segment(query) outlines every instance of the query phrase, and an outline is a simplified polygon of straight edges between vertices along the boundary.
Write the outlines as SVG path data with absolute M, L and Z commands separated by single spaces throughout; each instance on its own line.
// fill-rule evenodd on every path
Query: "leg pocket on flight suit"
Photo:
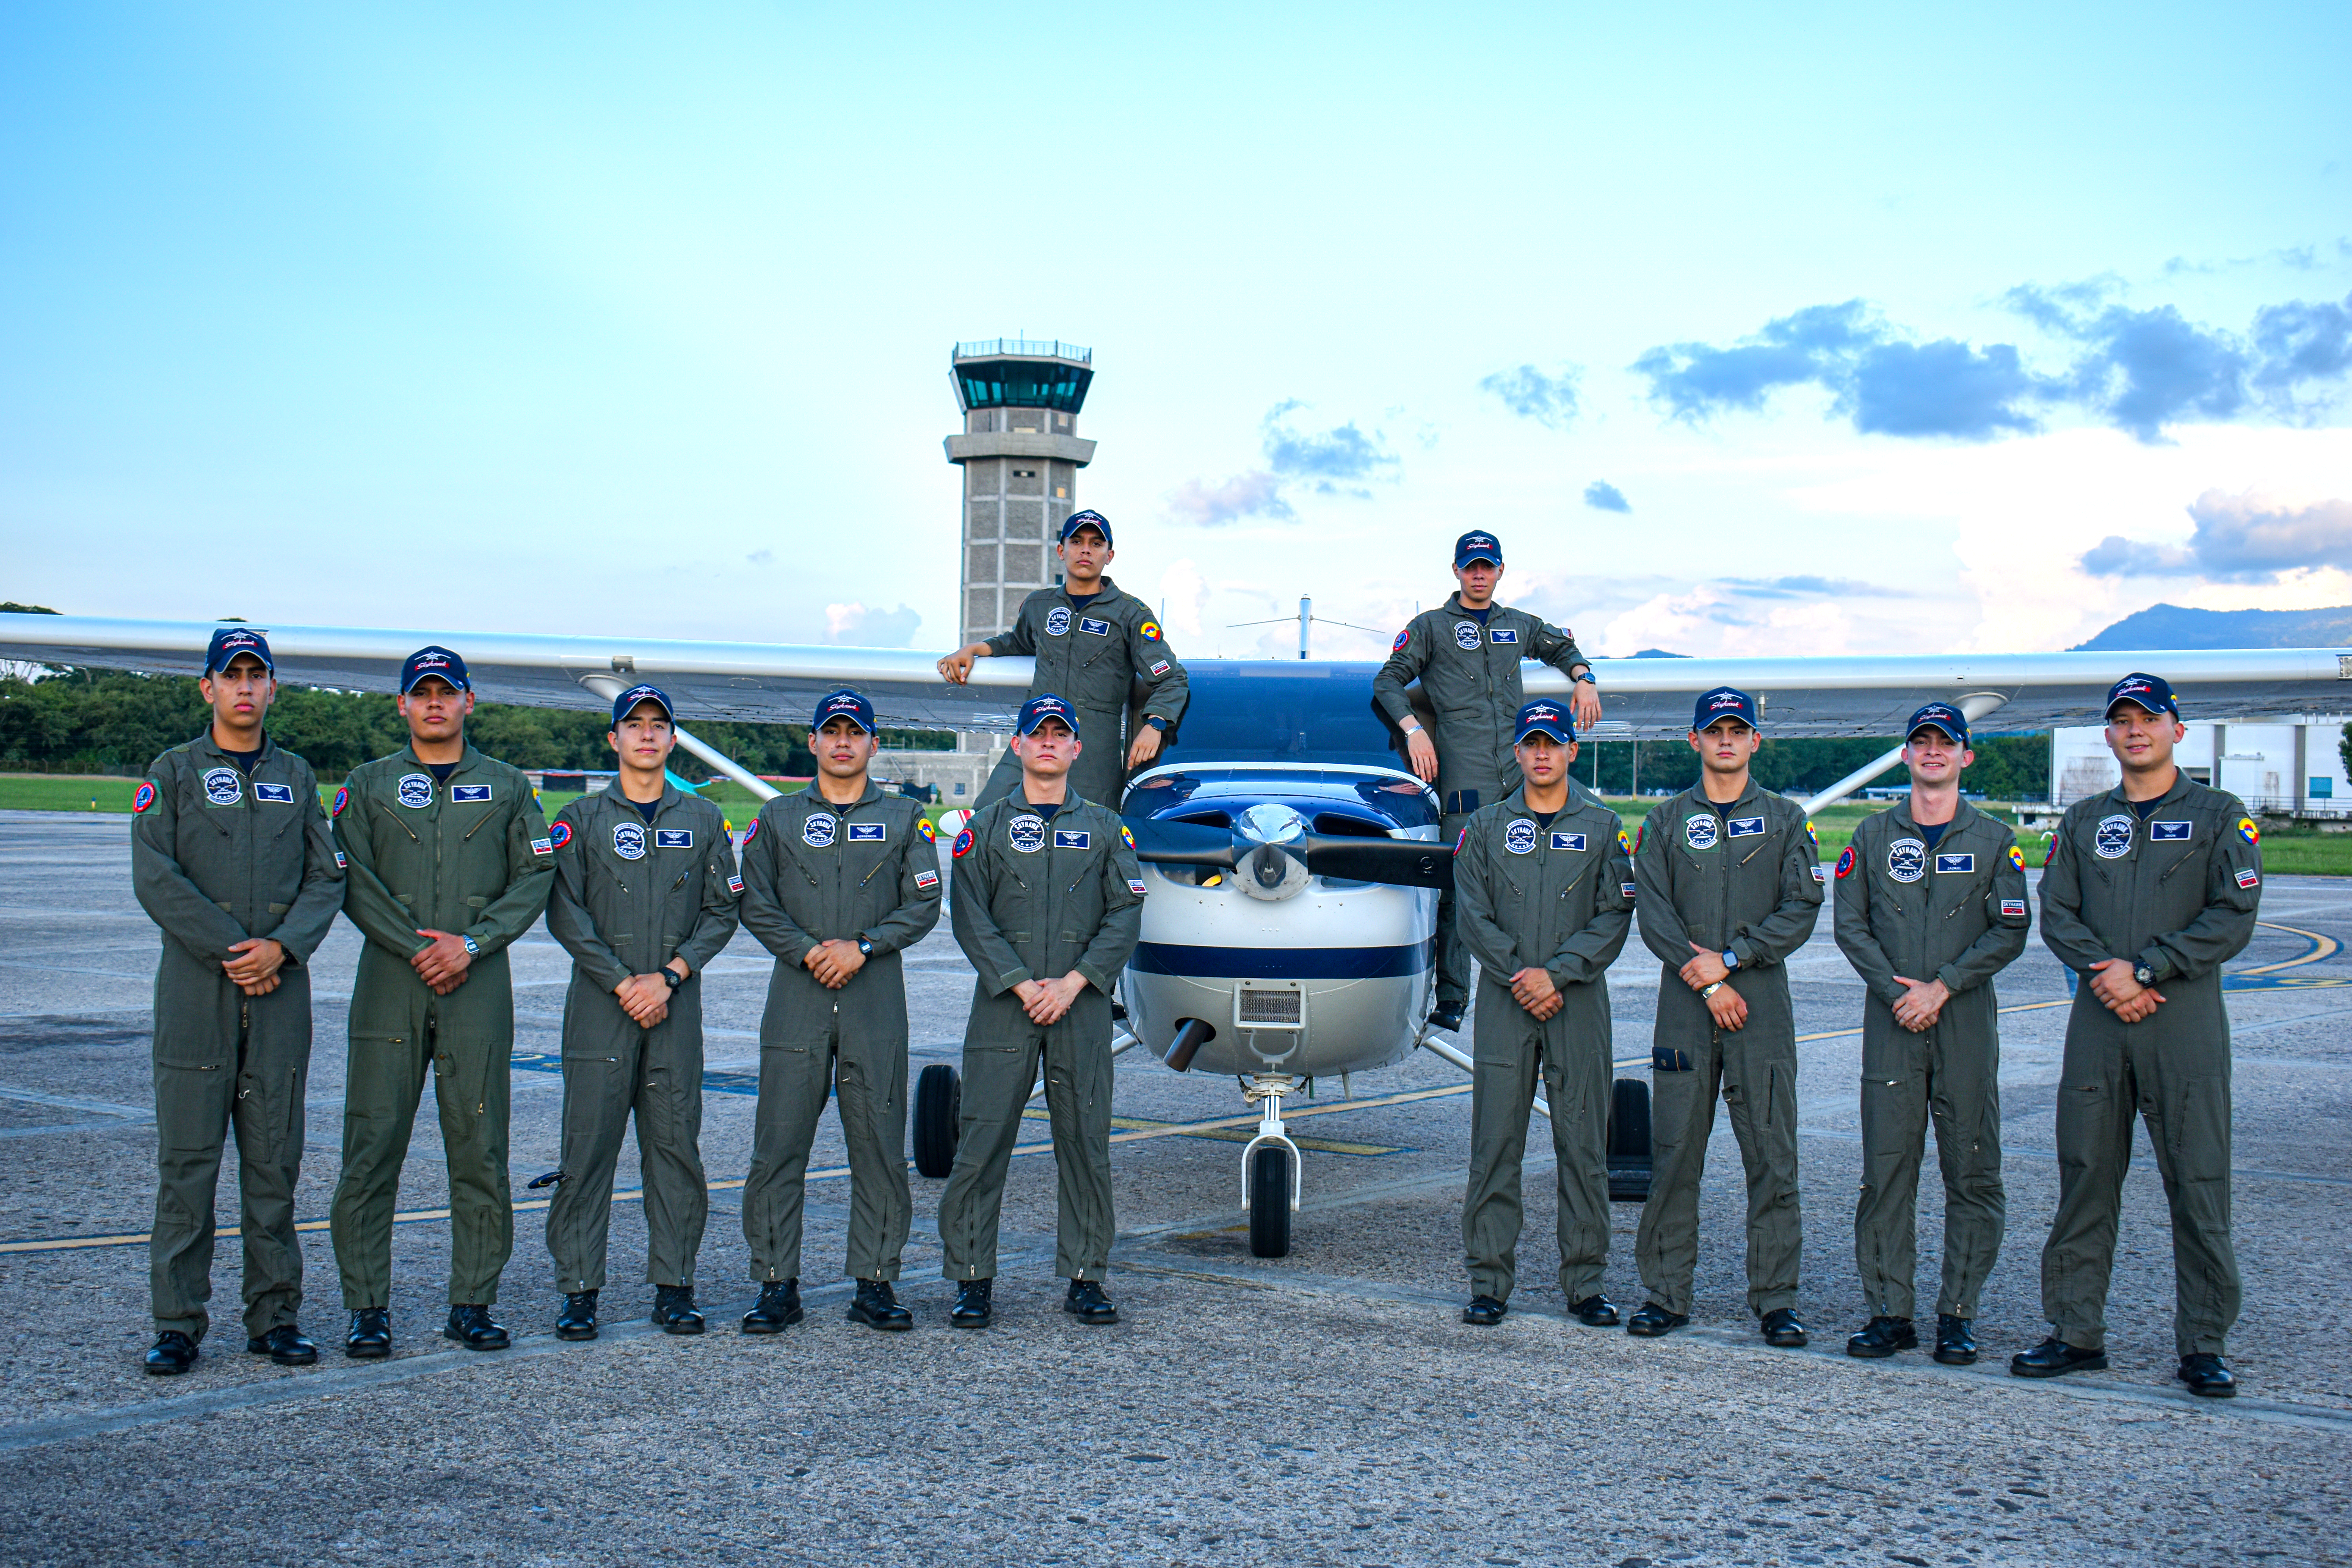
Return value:
M 394 1075 L 394 1068 L 404 1066 L 417 1045 L 416 1037 L 408 1034 L 353 1033 L 349 1037 L 345 1119 L 397 1118 L 413 1110 L 413 1104 L 400 1104 L 403 1080 Z
M 2156 1112 L 2162 1125 L 2150 1131 L 2164 1142 L 2176 1182 L 2211 1179 L 2227 1173 L 2231 1138 L 2227 1079 L 2201 1075 L 2174 1079 Z

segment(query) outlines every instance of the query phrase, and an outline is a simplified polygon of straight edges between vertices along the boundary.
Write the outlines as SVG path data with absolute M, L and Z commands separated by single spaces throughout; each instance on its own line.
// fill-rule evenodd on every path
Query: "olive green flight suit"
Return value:
M 1636 1238 L 1641 1277 L 1653 1302 L 1677 1315 L 1690 1312 L 1697 1240 L 1696 1199 L 1718 1093 L 1727 1106 L 1747 1174 L 1748 1306 L 1759 1318 L 1795 1303 L 1801 1258 L 1793 1013 L 1783 963 L 1810 939 L 1823 896 L 1823 874 L 1810 826 L 1795 803 L 1753 784 L 1718 816 L 1697 785 L 1654 808 L 1646 818 L 1634 855 L 1641 935 L 1663 965 L 1654 1037 L 1653 1184 Z M 1693 941 L 1711 952 L 1733 952 L 1740 962 L 1727 982 L 1748 1004 L 1748 1019 L 1739 1030 L 1723 1030 L 1677 971 L 1694 956 Z
M 1118 816 L 1104 805 L 1073 798 L 1048 819 L 1018 795 L 976 812 L 954 844 L 952 930 L 977 974 L 964 1047 L 960 1142 L 938 1216 L 948 1279 L 993 1278 L 1003 1186 L 1024 1107 L 1042 1067 L 1058 1176 L 1057 1273 L 1070 1279 L 1103 1279 L 1115 1231 L 1108 1144 L 1114 1072 L 1110 1054 L 1112 994 L 1139 939 L 1145 889 L 1139 862 Z M 1013 988 L 1025 980 L 1052 981 L 1075 972 L 1087 982 L 1059 1022 L 1043 1028 L 1031 1021 Z
M 2059 1340 L 2082 1350 L 2105 1348 L 2105 1308 L 2136 1116 L 2145 1119 L 2170 1208 L 2175 1252 L 2177 1353 L 2222 1353 L 2242 1303 L 2241 1281 L 2231 1233 L 2231 1053 L 2221 966 L 2245 948 L 2255 928 L 2261 885 L 2259 831 L 2237 796 L 2194 783 L 2182 773 L 2143 820 L 2118 788 L 2071 805 L 2048 852 L 2041 888 L 2042 940 L 2080 979 L 2068 1023 L 2055 1121 L 2061 1197 L 2042 1258 L 2043 1310 Z M 2110 957 L 2149 967 L 2165 1001 L 2144 1021 L 2126 1026 L 2099 1001 L 2090 984 L 2090 965 Z
M 312 1028 L 309 963 L 341 905 L 343 875 L 309 763 L 265 738 L 249 779 L 214 742 L 210 731 L 158 756 L 134 797 L 131 850 L 135 896 L 163 932 L 153 1001 L 152 1068 L 156 1097 L 158 1192 L 151 1244 L 151 1303 L 158 1332 L 177 1330 L 200 1342 L 207 1329 L 217 1179 L 227 1129 L 234 1124 L 238 1148 L 245 1322 L 249 1339 L 296 1322 L 302 1298 L 302 1260 L 293 1216 L 293 1194 L 305 1142 L 305 1095 Z M 255 937 L 273 938 L 286 948 L 275 991 L 250 997 L 223 972 L 233 944 Z
M 1100 594 L 1082 609 L 1074 606 L 1064 587 L 1044 588 L 1026 596 L 1013 627 L 987 640 L 992 656 L 1034 656 L 1036 668 L 1024 700 L 1050 691 L 1079 710 L 1081 750 L 1068 773 L 1068 788 L 1082 798 L 1118 809 L 1127 777 L 1128 708 L 1131 685 L 1139 680 L 1150 689 L 1138 722 L 1160 717 L 1172 734 L 1190 701 L 1188 677 L 1146 604 L 1121 592 L 1106 574 Z M 1018 789 L 1023 775 L 1018 758 L 1008 750 L 992 771 L 975 805 L 992 805 Z
M 1473 1294 L 1507 1301 L 1516 1279 L 1515 1253 L 1523 1221 L 1521 1168 L 1538 1070 L 1547 1090 L 1556 1163 L 1560 1288 L 1570 1305 L 1599 1293 L 1610 1235 L 1606 1135 L 1612 1089 L 1612 1023 L 1606 972 L 1626 942 L 1635 900 L 1634 876 L 1618 816 L 1571 783 L 1569 803 L 1546 827 L 1528 811 L 1523 788 L 1475 813 L 1454 858 L 1462 940 L 1482 968 L 1475 1026 L 1472 1154 L 1462 1226 Z M 1511 993 L 1510 977 L 1528 966 L 1543 968 L 1564 999 L 1560 1011 L 1539 1022 Z
M 330 1216 L 347 1310 L 389 1305 L 392 1230 L 399 1181 L 428 1064 L 433 1070 L 447 1163 L 453 1250 L 449 1301 L 491 1305 L 513 1244 L 508 1167 L 513 1006 L 508 948 L 539 920 L 553 884 L 553 847 L 534 791 L 522 772 L 467 746 L 445 784 L 408 750 L 362 764 L 350 775 L 333 815 L 336 842 L 349 860 L 344 912 L 365 935 L 351 1003 L 342 1169 Z M 436 997 L 408 962 L 429 944 L 419 927 L 473 938 L 478 950 L 460 984 Z
M 816 787 L 766 802 L 744 842 L 743 923 L 776 958 L 761 1026 L 761 1070 L 753 1157 L 741 1210 L 752 1279 L 766 1283 L 800 1276 L 806 1166 L 829 1090 L 835 1097 L 852 1176 L 845 1272 L 859 1279 L 897 1280 L 912 1214 L 905 1156 L 908 1026 L 901 952 L 924 938 L 938 922 L 942 888 L 934 832 L 915 803 L 869 784 L 858 801 L 844 808 L 825 801 Z M 803 964 L 808 954 L 827 940 L 871 942 L 874 951 L 844 987 L 829 990 Z
M 1933 1118 L 1945 1190 L 1944 1260 L 1937 1312 L 1970 1320 L 1978 1317 L 1979 1291 L 1998 1257 L 2006 1224 L 2000 1166 L 1999 1003 L 1992 977 L 2023 952 L 2029 922 L 2026 881 L 2011 828 L 1962 802 L 1937 844 L 1928 846 L 1906 801 L 1860 823 L 1833 878 L 1835 940 L 1865 984 L 1861 1100 L 1864 1174 L 1854 1221 L 1857 1266 L 1871 1314 L 1914 1317 L 1917 1188 L 1927 1123 Z M 1921 982 L 1940 980 L 1951 994 L 1933 1026 L 1916 1034 L 1896 1023 L 1892 1006 L 1907 994 L 1896 974 Z
M 617 781 L 563 807 L 551 826 L 556 871 L 547 910 L 548 931 L 575 960 L 562 1017 L 562 1179 L 549 1210 L 547 1237 L 561 1290 L 568 1293 L 603 1289 L 615 1165 L 625 1129 L 635 1115 L 648 1235 L 647 1282 L 659 1286 L 692 1286 L 708 1211 L 708 1187 L 698 1149 L 702 1106 L 704 969 L 726 946 L 736 930 L 740 887 L 731 837 L 718 806 L 667 783 L 650 824 Z M 614 993 L 628 977 L 659 973 L 674 957 L 687 962 L 689 976 L 668 993 L 667 1016 L 650 1029 L 639 1026 Z
M 1517 714 L 1526 701 L 1521 663 L 1531 659 L 1570 673 L 1590 666 L 1569 629 L 1553 626 L 1528 612 L 1496 605 L 1483 623 L 1461 606 L 1456 594 L 1443 606 L 1417 615 L 1398 637 L 1391 654 L 1373 678 L 1373 700 L 1398 725 L 1412 712 L 1406 689 L 1417 678 L 1435 714 L 1432 742 L 1437 752 L 1443 833 L 1456 839 L 1473 813 L 1519 786 L 1520 773 L 1513 748 Z M 1436 938 L 1436 1002 L 1441 1007 L 1466 1003 L 1470 963 L 1462 948 L 1454 891 L 1441 895 Z

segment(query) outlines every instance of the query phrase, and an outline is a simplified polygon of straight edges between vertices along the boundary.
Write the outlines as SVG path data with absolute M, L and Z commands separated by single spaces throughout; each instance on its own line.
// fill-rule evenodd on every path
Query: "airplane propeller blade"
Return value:
M 1230 829 L 1205 824 L 1148 819 L 1129 820 L 1127 825 L 1133 836 L 1139 859 L 1149 862 L 1234 868 L 1239 858 L 1234 836 Z
M 1453 884 L 1453 858 L 1447 845 L 1432 841 L 1361 837 L 1333 837 L 1309 833 L 1299 840 L 1309 870 L 1318 875 L 1346 879 L 1445 889 Z

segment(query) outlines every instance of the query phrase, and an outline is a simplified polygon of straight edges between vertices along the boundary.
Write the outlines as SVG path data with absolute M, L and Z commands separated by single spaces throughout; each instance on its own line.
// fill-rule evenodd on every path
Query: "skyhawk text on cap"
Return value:
M 274 675 L 274 659 L 265 637 L 258 632 L 242 626 L 225 626 L 215 631 L 209 642 L 204 674 L 209 676 L 225 670 L 238 654 L 250 654 Z
M 1964 747 L 1969 744 L 1969 733 L 1967 717 L 1958 708 L 1947 703 L 1932 702 L 1919 708 L 1911 717 L 1905 732 L 1906 740 L 1924 727 L 1933 727 L 1941 731 L 1954 742 Z
M 1523 744 L 1530 734 L 1544 733 L 1563 746 L 1575 741 L 1573 725 L 1566 711 L 1559 703 L 1540 700 L 1524 704 L 1517 713 L 1513 745 Z
M 1090 509 L 1075 513 L 1066 521 L 1062 527 L 1059 537 L 1065 543 L 1080 529 L 1089 526 L 1096 528 L 1101 534 L 1107 546 L 1113 542 L 1110 526 L 1103 516 Z
M 612 711 L 612 727 L 615 729 L 642 701 L 652 700 L 659 705 L 666 719 L 675 723 L 674 708 L 664 691 L 650 684 L 640 684 L 622 692 L 614 700 Z
M 1472 531 L 1457 538 L 1454 553 L 1454 566 L 1458 569 L 1468 565 L 1475 561 L 1483 560 L 1498 566 L 1504 563 L 1498 541 L 1494 535 L 1484 531 Z
M 471 690 L 465 660 L 454 651 L 436 645 L 429 645 L 411 654 L 403 665 L 399 689 L 404 696 L 421 679 L 429 676 L 440 678 L 459 692 Z
M 1043 693 L 1029 700 L 1022 706 L 1017 718 L 1017 733 L 1024 736 L 1030 734 L 1046 719 L 1059 719 L 1076 736 L 1079 728 L 1078 715 L 1073 706 L 1058 696 L 1051 693 Z
M 1754 729 L 1760 729 L 1757 704 L 1750 695 L 1733 688 L 1721 687 L 1701 695 L 1696 701 L 1692 729 L 1700 732 L 1720 719 L 1734 718 Z
M 2149 713 L 2168 712 L 2178 721 L 2180 717 L 2177 699 L 2168 681 L 2159 677 L 2144 673 L 2132 673 L 2118 680 L 2109 690 L 2105 711 L 2110 718 L 2117 702 L 2129 700 Z
M 845 717 L 869 735 L 876 732 L 876 720 L 873 706 L 866 697 L 852 689 L 843 689 L 825 697 L 817 704 L 812 722 L 812 731 L 821 730 L 825 723 L 836 717 Z

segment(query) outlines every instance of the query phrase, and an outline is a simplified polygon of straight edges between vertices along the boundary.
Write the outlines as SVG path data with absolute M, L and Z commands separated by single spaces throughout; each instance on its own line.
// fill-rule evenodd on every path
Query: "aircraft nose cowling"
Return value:
M 1289 806 L 1264 802 L 1243 812 L 1234 825 L 1239 844 L 1250 846 L 1240 857 L 1238 883 L 1246 896 L 1264 900 L 1278 900 L 1293 897 L 1306 887 L 1310 877 L 1302 847 L 1309 826 L 1302 815 Z

